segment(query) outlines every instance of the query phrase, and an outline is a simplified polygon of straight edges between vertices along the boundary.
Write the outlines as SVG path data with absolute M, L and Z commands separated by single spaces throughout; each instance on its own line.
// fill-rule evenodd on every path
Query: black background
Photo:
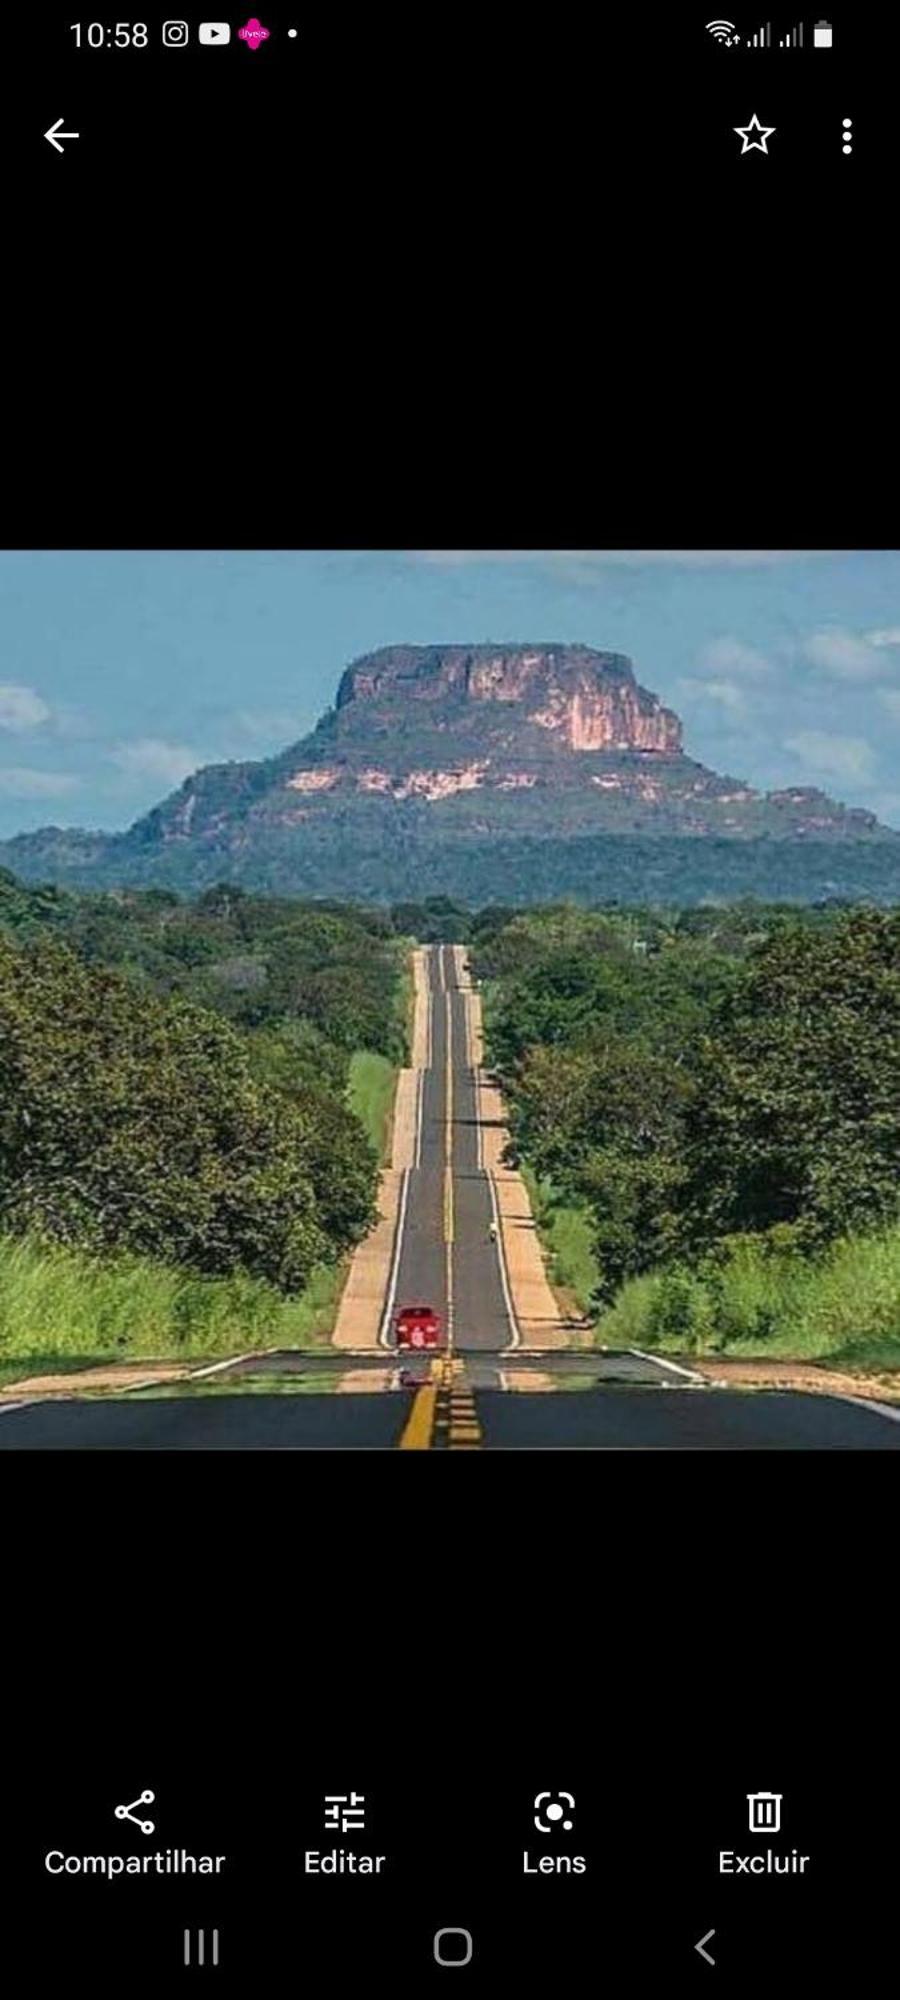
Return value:
M 461 1922 L 476 1934 L 476 1958 L 460 1980 L 704 1983 L 751 1989 L 824 1966 L 887 1967 L 885 1872 L 895 1856 L 890 1458 L 642 1455 L 321 1455 L 191 1461 L 5 1455 L 2 1471 L 5 1965 L 15 1990 L 65 1976 L 112 1992 L 179 1981 L 182 1924 L 220 1923 L 224 1957 L 215 1979 L 269 1991 L 386 1977 L 409 1991 L 452 1976 L 430 1960 L 433 1927 Z M 634 18 L 453 14 L 304 20 L 291 48 L 74 53 L 51 9 L 6 36 L 2 137 L 7 163 L 3 538 L 9 545 L 879 546 L 894 540 L 893 133 L 893 29 L 831 14 L 843 41 L 829 54 L 719 50 L 671 11 Z M 235 1874 L 184 1899 L 179 1884 L 47 1881 L 42 1852 L 118 1847 L 110 1802 L 157 1790 L 161 1842 L 234 1853 Z M 377 1801 L 378 1840 L 397 1868 L 382 1882 L 303 1883 L 296 1853 L 317 1841 L 323 1792 L 356 1787 Z M 808 1882 L 718 1881 L 714 1851 L 742 1844 L 746 1791 L 784 1789 L 791 1815 L 781 1840 L 818 1858 Z M 515 1872 L 536 1789 L 574 1790 L 589 1875 L 528 1884 Z M 754 112 L 780 129 L 778 153 L 741 159 L 731 128 Z M 847 87 L 859 140 L 849 161 L 831 146 Z M 41 136 L 59 115 L 82 136 L 60 158 Z M 722 1943 L 715 1972 L 691 1948 L 713 1925 Z
M 0 136 L 8 160 L 6 234 L 10 308 L 8 539 L 26 541 L 252 544 L 591 543 L 717 540 L 819 545 L 891 538 L 874 502 L 890 391 L 878 355 L 890 355 L 889 248 L 896 169 L 892 92 L 898 29 L 842 9 L 831 52 L 721 49 L 682 8 L 584 19 L 569 9 L 526 25 L 512 8 L 425 21 L 420 10 L 302 19 L 296 44 L 280 34 L 290 15 L 268 13 L 274 36 L 260 51 L 209 48 L 75 51 L 64 7 L 45 9 L 10 41 Z M 733 128 L 756 112 L 776 129 L 779 152 L 742 156 Z M 58 116 L 82 135 L 59 156 L 42 136 Z M 849 160 L 840 153 L 840 119 L 850 111 L 860 138 Z
M 350 1989 L 382 1977 L 411 1993 L 440 1975 L 431 1946 L 436 1927 L 463 1924 L 477 1941 L 471 1983 L 619 1980 L 689 1991 L 711 1972 L 693 1946 L 713 1927 L 716 1978 L 736 1992 L 822 1974 L 884 1973 L 893 1962 L 890 1885 L 896 1865 L 896 1776 L 890 1745 L 892 1626 L 890 1459 L 861 1455 L 591 1454 L 441 1456 L 286 1454 L 209 1460 L 34 1455 L 10 1482 L 4 1595 L 13 1613 L 6 1655 L 4 1946 L 10 1975 L 88 1977 L 99 1993 L 199 1977 L 181 1963 L 184 1926 L 221 1929 L 219 1983 L 276 1993 L 288 1978 Z M 48 1879 L 43 1853 L 142 1852 L 142 1838 L 123 1842 L 111 1809 L 148 1786 L 158 1793 L 156 1846 L 228 1853 L 229 1872 L 218 1881 Z M 371 1801 L 367 1834 L 333 1843 L 389 1856 L 383 1878 L 305 1879 L 301 1850 L 333 1844 L 321 1825 L 324 1793 L 357 1789 Z M 520 1855 L 543 1846 L 529 1824 L 536 1791 L 560 1787 L 576 1793 L 574 1847 L 590 1861 L 585 1877 L 525 1879 Z M 758 1851 L 771 1843 L 747 1829 L 747 1792 L 784 1792 L 784 1829 L 772 1846 L 811 1854 L 805 1878 L 719 1877 L 717 1850 Z

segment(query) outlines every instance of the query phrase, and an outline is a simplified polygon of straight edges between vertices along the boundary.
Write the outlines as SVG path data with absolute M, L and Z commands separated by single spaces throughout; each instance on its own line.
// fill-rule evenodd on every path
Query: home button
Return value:
M 435 1961 L 441 1966 L 464 1966 L 471 1962 L 473 1955 L 473 1941 L 471 1933 L 466 1929 L 455 1927 L 445 1927 L 435 1933 L 433 1944 Z

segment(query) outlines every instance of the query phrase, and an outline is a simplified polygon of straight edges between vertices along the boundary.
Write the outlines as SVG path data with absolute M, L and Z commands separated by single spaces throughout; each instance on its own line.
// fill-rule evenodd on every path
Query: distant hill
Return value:
M 307 738 L 268 760 L 204 767 L 125 833 L 113 835 L 49 828 L 0 843 L 0 861 L 22 878 L 100 887 L 134 883 L 194 890 L 222 880 L 287 893 L 395 899 L 443 892 L 473 903 L 562 897 L 688 902 L 742 894 L 813 901 L 832 896 L 900 900 L 900 834 L 810 788 L 760 793 L 743 780 L 717 774 L 684 754 L 680 719 L 638 683 L 627 657 L 574 644 L 390 646 L 357 660 L 342 676 L 335 703 Z

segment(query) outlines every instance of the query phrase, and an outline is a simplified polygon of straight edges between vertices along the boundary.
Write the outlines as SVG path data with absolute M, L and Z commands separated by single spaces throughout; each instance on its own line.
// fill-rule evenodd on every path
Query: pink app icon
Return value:
M 238 39 L 242 40 L 251 51 L 259 48 L 264 41 L 269 38 L 270 31 L 261 25 L 258 17 L 250 17 L 245 25 L 237 31 Z

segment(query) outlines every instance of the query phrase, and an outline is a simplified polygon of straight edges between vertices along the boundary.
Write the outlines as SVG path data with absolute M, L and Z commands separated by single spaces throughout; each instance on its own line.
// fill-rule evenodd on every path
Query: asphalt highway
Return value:
M 778 1392 L 648 1387 L 611 1387 L 598 1377 L 593 1387 L 550 1390 L 529 1394 L 467 1386 L 464 1374 L 459 1387 L 450 1391 L 387 1387 L 383 1393 L 203 1394 L 162 1398 L 147 1395 L 43 1402 L 0 1411 L 0 1449 L 216 1450 L 442 1448 L 559 1449 L 887 1449 L 900 1447 L 900 1424 L 874 1407 L 864 1408 L 831 1397 Z
M 424 1073 L 415 1164 L 410 1170 L 393 1305 L 427 1303 L 438 1312 L 457 1352 L 503 1350 L 515 1339 L 515 1326 L 504 1299 L 499 1245 L 489 1239 L 493 1213 L 490 1182 L 481 1165 L 475 1083 L 468 1047 L 464 998 L 458 984 L 453 951 L 437 946 L 426 957 L 429 986 L 429 1063 Z

